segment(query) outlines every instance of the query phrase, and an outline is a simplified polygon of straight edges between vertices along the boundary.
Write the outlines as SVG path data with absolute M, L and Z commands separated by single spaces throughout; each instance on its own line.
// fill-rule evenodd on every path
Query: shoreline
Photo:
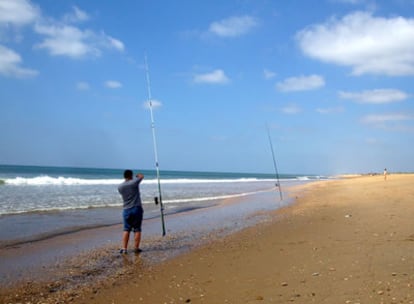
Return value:
M 3 239 L 0 240 L 0 250 L 46 240 L 62 236 L 90 230 L 94 230 L 109 227 L 113 227 L 122 225 L 121 211 L 123 207 L 106 207 L 65 211 L 38 212 L 23 214 L 19 214 L 3 215 L 2 222 L 2 226 L 9 230 L 0 232 Z M 17 222 L 45 222 L 45 218 L 50 218 L 48 225 L 52 227 L 41 233 L 41 231 L 27 236 L 16 236 L 22 234 L 22 231 L 11 231 L 17 227 L 11 226 Z M 75 218 L 81 219 L 91 217 L 99 213 L 104 214 L 113 214 L 110 216 L 102 216 L 102 220 L 95 222 L 90 222 L 82 225 L 79 223 L 64 226 L 61 228 L 53 227 L 57 221 L 65 219 L 68 222 L 67 218 Z M 182 207 L 177 207 L 173 209 L 166 209 L 166 216 L 187 212 L 194 210 L 212 207 L 218 203 L 208 201 L 201 204 L 188 204 Z M 150 210 L 153 211 L 144 213 L 144 221 L 156 220 L 160 218 L 159 214 L 155 214 L 154 210 Z
M 72 298 L 67 294 L 77 294 L 81 290 L 95 289 L 94 284 L 90 284 L 91 277 L 98 281 L 126 276 L 138 261 L 148 267 L 164 262 L 223 235 L 232 233 L 261 221 L 267 211 L 279 207 L 274 204 L 275 193 L 269 191 L 252 195 L 228 199 L 206 205 L 202 208 L 186 208 L 185 212 L 175 212 L 168 215 L 167 220 L 167 236 L 161 238 L 159 218 L 152 218 L 144 221 L 143 252 L 140 257 L 131 254 L 125 257 L 118 254 L 118 250 L 121 238 L 122 224 L 117 224 L 106 227 L 82 230 L 77 232 L 49 237 L 43 240 L 0 248 L 0 259 L 7 262 L 0 265 L 1 280 L 0 299 L 10 300 L 10 294 L 19 295 L 15 300 L 18 304 L 17 298 L 45 303 L 57 297 Z M 250 204 L 258 200 L 262 202 L 260 207 Z
M 412 227 L 414 192 L 414 174 L 392 174 L 385 182 L 382 176 L 362 176 L 326 181 L 319 181 L 291 187 L 286 195 L 295 201 L 276 210 L 265 209 L 256 211 L 226 227 L 206 231 L 204 225 L 211 225 L 211 217 L 217 216 L 228 207 L 227 213 L 250 205 L 254 202 L 275 201 L 275 193 L 269 193 L 240 200 L 228 200 L 208 214 L 208 221 L 204 210 L 195 210 L 188 213 L 202 224 L 199 231 L 188 231 L 187 224 L 179 214 L 171 215 L 169 222 L 176 218 L 182 227 L 164 237 L 145 238 L 143 254 L 122 256 L 114 253 L 114 244 L 76 255 L 67 266 L 58 266 L 65 279 L 47 283 L 27 283 L 16 289 L 3 290 L 0 296 L 4 303 L 70 303 L 81 304 L 92 303 L 217 303 L 287 303 L 414 303 L 414 258 L 411 253 L 414 248 L 414 231 Z M 239 222 L 251 220 L 250 225 Z M 87 283 L 91 278 L 95 280 L 94 284 Z M 119 238 L 119 230 L 113 235 Z
M 4 214 L 0 215 L 0 249 L 27 243 L 35 242 L 81 231 L 122 224 L 122 218 L 121 214 L 122 206 L 120 205 L 116 207 L 112 206 L 86 208 L 28 212 L 12 214 Z M 274 189 L 265 189 L 252 192 L 228 195 L 218 198 L 198 200 L 190 200 L 185 203 L 164 204 L 164 212 L 165 216 L 169 216 L 173 214 L 188 212 L 194 210 L 212 207 L 224 201 L 259 195 L 261 193 L 272 191 Z M 147 203 L 143 205 L 144 209 L 144 220 L 156 219 L 160 217 L 158 206 Z M 39 227 L 38 223 L 43 223 Z
M 290 303 L 414 303 L 414 258 L 412 254 L 414 247 L 414 231 L 412 227 L 414 191 L 414 174 L 406 175 L 393 175 L 384 181 L 382 176 L 366 176 L 334 181 L 327 181 L 308 184 L 291 190 L 296 199 L 295 203 L 272 213 L 266 221 L 210 242 L 175 258 L 146 269 L 138 261 L 128 276 L 102 284 L 105 288 L 84 293 L 81 297 L 74 298 L 73 303 L 205 303 Z

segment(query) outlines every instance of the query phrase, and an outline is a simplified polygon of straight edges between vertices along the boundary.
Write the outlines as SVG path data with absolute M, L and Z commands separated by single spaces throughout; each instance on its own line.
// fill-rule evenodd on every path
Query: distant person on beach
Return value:
M 384 181 L 385 180 L 387 179 L 387 175 L 388 173 L 386 168 L 385 168 L 383 173 L 384 177 Z
M 126 254 L 127 252 L 128 244 L 131 230 L 134 232 L 134 253 L 139 253 L 142 251 L 139 247 L 141 239 L 141 230 L 143 215 L 143 211 L 141 198 L 139 186 L 144 177 L 141 173 L 137 173 L 136 178 L 133 178 L 133 170 L 124 170 L 124 182 L 118 186 L 118 192 L 121 194 L 123 202 L 123 221 L 124 225 L 123 232 L 123 239 L 122 237 L 123 248 L 121 248 L 120 253 Z

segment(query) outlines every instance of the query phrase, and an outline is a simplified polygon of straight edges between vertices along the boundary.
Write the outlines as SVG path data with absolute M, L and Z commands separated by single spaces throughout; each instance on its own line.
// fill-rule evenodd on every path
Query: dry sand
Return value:
M 390 175 L 386 182 L 382 176 L 368 176 L 313 183 L 292 192 L 297 196 L 295 204 L 276 212 L 269 222 L 252 227 L 209 244 L 155 266 L 141 265 L 138 256 L 129 273 L 102 283 L 99 287 L 64 301 L 73 303 L 279 303 L 414 303 L 414 180 L 414 175 Z M 35 299 L 30 303 L 37 303 Z

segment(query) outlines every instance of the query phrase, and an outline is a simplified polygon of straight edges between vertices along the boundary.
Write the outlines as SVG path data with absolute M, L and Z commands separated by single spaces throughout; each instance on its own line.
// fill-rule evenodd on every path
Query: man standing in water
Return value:
M 123 247 L 120 251 L 121 254 L 126 254 L 131 230 L 133 230 L 134 234 L 134 252 L 139 254 L 142 250 L 139 247 L 141 239 L 141 230 L 143 215 L 143 211 L 141 198 L 140 194 L 139 185 L 144 178 L 144 174 L 138 173 L 134 179 L 132 170 L 124 170 L 124 182 L 118 186 L 118 191 L 121 195 L 123 200 L 123 221 L 124 225 L 122 243 L 123 241 Z

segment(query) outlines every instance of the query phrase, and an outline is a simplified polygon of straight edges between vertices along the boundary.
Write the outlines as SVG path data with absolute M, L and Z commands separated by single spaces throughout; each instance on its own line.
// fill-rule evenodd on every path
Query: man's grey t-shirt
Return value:
M 123 209 L 128 209 L 137 206 L 142 206 L 141 198 L 140 196 L 139 185 L 142 180 L 142 178 L 133 178 L 135 179 L 125 181 L 118 186 L 118 191 L 121 195 L 123 200 Z

